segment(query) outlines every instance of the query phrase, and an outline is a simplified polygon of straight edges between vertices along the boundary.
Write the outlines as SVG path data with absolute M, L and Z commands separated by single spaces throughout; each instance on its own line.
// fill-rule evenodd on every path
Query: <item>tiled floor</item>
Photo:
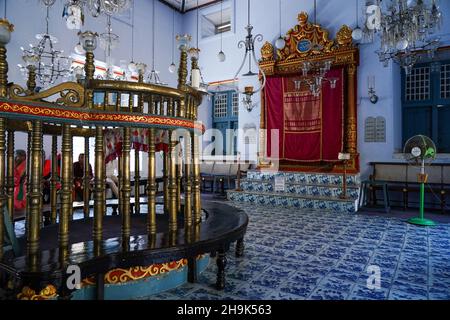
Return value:
M 450 299 L 450 224 L 441 224 L 432 228 L 424 228 L 411 225 L 399 219 L 376 216 L 360 215 L 331 214 L 318 212 L 299 212 L 292 209 L 277 209 L 244 205 L 240 204 L 250 217 L 250 222 L 246 236 L 246 249 L 244 258 L 235 258 L 233 248 L 229 252 L 227 270 L 227 285 L 223 293 L 214 289 L 216 265 L 212 259 L 207 270 L 201 275 L 198 284 L 188 284 L 173 290 L 145 299 L 324 299 Z M 369 275 L 367 266 L 378 265 L 381 273 L 380 289 L 368 289 L 367 282 Z
M 297 211 L 293 209 L 273 208 L 239 204 L 248 213 L 250 221 L 245 240 L 245 257 L 235 259 L 233 246 L 228 254 L 227 275 L 227 282 L 225 290 L 221 292 L 215 290 L 216 268 L 215 261 L 211 260 L 209 267 L 200 277 L 198 284 L 186 284 L 176 289 L 144 299 L 322 299 L 450 299 L 450 224 L 442 223 L 431 229 L 408 224 L 402 219 L 377 215 L 347 214 L 334 214 L 319 212 Z M 367 289 L 367 280 L 369 276 L 367 268 L 372 265 L 379 266 L 381 273 L 381 289 Z M 23 232 L 23 226 L 19 223 L 15 226 L 19 234 Z

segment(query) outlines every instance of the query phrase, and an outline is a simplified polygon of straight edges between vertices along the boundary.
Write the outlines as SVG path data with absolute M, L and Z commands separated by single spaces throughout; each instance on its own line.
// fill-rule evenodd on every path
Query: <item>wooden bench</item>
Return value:
M 401 207 L 406 211 L 412 203 L 410 200 L 410 193 L 418 194 L 420 190 L 420 185 L 417 181 L 417 174 L 420 173 L 420 167 L 411 165 L 403 162 L 371 162 L 370 164 L 373 168 L 372 173 L 368 180 L 361 182 L 361 191 L 360 206 L 367 204 L 371 206 L 377 206 L 378 201 L 380 200 L 377 196 L 377 191 L 382 191 L 385 210 L 388 212 L 393 201 L 389 194 L 393 192 L 398 192 L 402 194 Z M 426 185 L 425 192 L 433 194 L 439 202 L 439 206 L 442 213 L 446 212 L 447 197 L 450 193 L 450 164 L 446 163 L 435 163 L 426 166 L 425 170 L 428 175 L 428 180 Z
M 238 161 L 228 160 L 222 160 L 212 160 L 202 161 L 200 169 L 201 174 L 202 188 L 203 191 L 206 191 L 208 182 L 209 184 L 209 190 L 213 193 L 217 190 L 219 190 L 221 194 L 225 194 L 225 182 L 228 189 L 231 189 L 233 184 L 237 178 L 239 169 L 241 171 L 241 175 L 245 175 L 251 164 L 250 162 L 246 161 L 242 161 L 239 164 Z

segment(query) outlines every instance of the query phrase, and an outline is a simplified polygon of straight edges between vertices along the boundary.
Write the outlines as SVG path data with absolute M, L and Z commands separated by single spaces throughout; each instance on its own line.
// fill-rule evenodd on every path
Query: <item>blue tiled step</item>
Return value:
M 357 211 L 357 199 L 338 199 L 315 197 L 311 197 L 288 194 L 256 192 L 236 191 L 228 191 L 227 196 L 230 201 L 252 203 L 263 205 L 279 206 L 309 209 L 313 209 L 337 212 L 353 213 Z
M 250 180 L 268 182 L 273 182 L 275 179 L 275 177 L 284 177 L 286 183 L 296 184 L 317 185 L 331 186 L 330 185 L 338 186 L 342 185 L 342 174 L 326 173 L 315 173 L 293 172 L 271 172 L 249 171 L 247 174 L 247 179 Z M 346 181 L 348 186 L 359 186 L 360 182 L 360 178 L 359 174 L 347 174 Z
M 340 197 L 343 192 L 343 188 L 341 186 L 331 185 L 311 185 L 296 183 L 286 183 L 285 188 L 284 194 L 288 195 L 297 196 L 304 196 L 315 197 L 332 198 L 336 199 Z M 254 192 L 260 192 L 280 194 L 280 192 L 274 192 L 274 182 L 264 182 L 257 180 L 244 179 L 241 183 L 240 186 L 243 191 Z M 349 186 L 347 189 L 347 196 L 352 199 L 357 199 L 359 194 L 359 186 Z

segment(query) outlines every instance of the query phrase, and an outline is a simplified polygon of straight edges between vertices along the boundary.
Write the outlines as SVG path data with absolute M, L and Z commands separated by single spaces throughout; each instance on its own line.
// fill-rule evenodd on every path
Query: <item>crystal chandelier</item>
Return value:
M 66 25 L 68 29 L 80 30 L 84 23 L 84 11 L 86 8 L 93 17 L 97 17 L 102 14 L 110 16 L 123 13 L 131 7 L 133 0 L 68 0 L 65 4 L 63 12 L 63 16 L 66 20 Z M 43 0 L 44 2 L 47 1 L 55 1 L 53 0 Z
M 46 32 L 35 36 L 39 41 L 37 45 L 30 45 L 29 49 L 22 48 L 22 57 L 26 65 L 24 66 L 18 65 L 24 75 L 31 71 L 35 72 L 38 82 L 45 88 L 55 83 L 56 80 L 60 78 L 67 78 L 71 76 L 71 69 L 72 59 L 63 55 L 63 51 L 55 49 L 55 44 L 59 41 L 55 37 L 49 34 L 49 8 L 55 2 L 49 1 L 43 3 L 46 4 Z
M 111 20 L 111 16 L 107 15 L 107 28 L 105 33 L 100 34 L 99 39 L 100 46 L 105 52 L 106 61 L 107 69 L 107 79 L 114 79 L 114 70 L 113 72 L 114 61 L 111 55 L 111 51 L 116 48 L 119 43 L 119 35 L 112 33 Z
M 300 91 L 302 84 L 306 85 L 313 96 L 318 97 L 321 93 L 323 84 L 328 81 L 331 89 L 335 89 L 337 81 L 337 78 L 332 77 L 330 78 L 326 77 L 327 72 L 331 70 L 333 60 L 325 60 L 323 61 L 312 62 L 310 61 L 305 61 L 302 66 L 302 77 L 298 80 L 294 80 L 295 89 Z M 320 51 L 323 49 L 319 42 L 315 33 L 311 46 L 311 50 L 316 51 Z M 316 0 L 314 0 L 314 25 L 317 25 L 317 4 Z
M 366 21 L 364 31 L 370 34 L 379 33 L 381 40 L 381 48 L 377 52 L 380 61 L 387 67 L 390 60 L 392 60 L 398 64 L 409 74 L 412 68 L 420 58 L 419 53 L 427 52 L 432 58 L 438 47 L 439 43 L 439 39 L 431 39 L 430 36 L 436 32 L 440 27 L 442 19 L 442 15 L 437 4 L 436 0 L 432 0 L 427 3 L 423 0 L 392 0 L 382 6 L 381 0 L 366 1 Z
M 266 82 L 266 77 L 264 71 L 260 68 L 256 58 L 254 49 L 256 40 L 260 42 L 263 40 L 263 35 L 257 34 L 254 38 L 252 34 L 253 27 L 250 22 L 250 0 L 248 0 L 248 23 L 246 27 L 247 35 L 245 39 L 238 42 L 238 48 L 242 48 L 245 47 L 245 54 L 242 62 L 240 66 L 233 79 L 237 79 L 247 60 L 248 60 L 249 69 L 247 73 L 242 75 L 244 77 L 251 77 L 259 75 L 252 71 L 252 60 L 258 68 L 261 74 L 262 78 L 262 83 L 259 88 L 255 92 L 253 86 L 246 86 L 243 92 L 236 86 L 236 90 L 240 93 L 245 95 L 243 99 L 244 105 L 248 112 L 251 112 L 255 105 L 252 100 L 252 96 L 257 93 L 261 91 L 265 86 Z
M 331 70 L 332 62 L 331 60 L 327 60 L 322 62 L 313 62 L 307 61 L 303 63 L 302 68 L 302 77 L 298 80 L 294 80 L 295 89 L 300 90 L 302 84 L 307 85 L 309 90 L 313 96 L 317 97 L 321 94 L 322 87 L 325 82 L 329 82 L 331 90 L 336 88 L 337 78 L 331 77 L 330 78 L 326 77 L 327 72 Z

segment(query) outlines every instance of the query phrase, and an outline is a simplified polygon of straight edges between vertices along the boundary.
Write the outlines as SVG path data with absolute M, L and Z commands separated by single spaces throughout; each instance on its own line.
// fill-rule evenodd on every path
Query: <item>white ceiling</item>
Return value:
M 197 1 L 199 7 L 215 2 L 217 2 L 217 0 L 161 0 L 159 1 L 164 2 L 176 8 L 180 11 L 182 10 L 182 6 L 184 1 L 184 12 L 195 9 L 197 6 Z

